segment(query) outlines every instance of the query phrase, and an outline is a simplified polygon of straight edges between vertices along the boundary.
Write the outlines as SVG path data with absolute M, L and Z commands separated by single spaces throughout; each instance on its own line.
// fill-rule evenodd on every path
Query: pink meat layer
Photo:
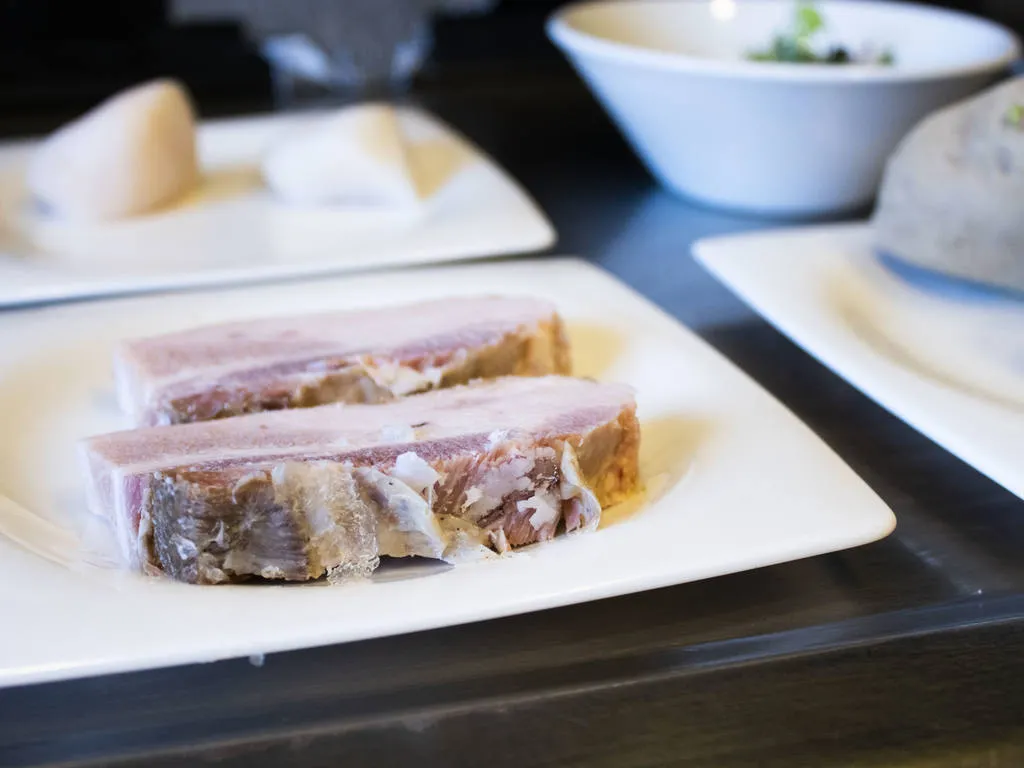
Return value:
M 444 385 L 445 365 L 462 364 L 465 376 L 486 375 L 569 373 L 561 327 L 553 305 L 533 298 L 479 296 L 349 312 L 261 319 L 195 328 L 182 332 L 125 341 L 115 353 L 118 395 L 123 409 L 141 425 L 168 424 L 330 402 L 372 402 Z M 523 345 L 483 364 L 482 374 L 465 365 L 466 358 L 479 350 L 492 349 L 519 333 Z M 538 350 L 528 344 L 543 329 L 539 340 L 551 339 L 551 349 Z

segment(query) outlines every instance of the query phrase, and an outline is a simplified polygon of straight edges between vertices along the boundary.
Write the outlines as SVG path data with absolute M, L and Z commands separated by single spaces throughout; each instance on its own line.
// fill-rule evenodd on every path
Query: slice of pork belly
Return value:
M 264 319 L 201 327 L 175 333 L 126 341 L 115 351 L 115 370 L 119 403 L 137 424 L 149 426 L 195 422 L 283 408 L 310 407 L 334 402 L 379 403 L 412 393 L 506 375 L 569 374 L 569 348 L 561 320 L 550 303 L 532 298 L 478 296 L 359 311 Z
M 469 552 L 499 551 L 550 539 L 558 532 L 595 528 L 603 507 L 631 493 L 637 485 L 639 430 L 632 391 L 626 386 L 558 376 L 508 377 L 415 395 L 379 405 L 333 405 L 256 414 L 209 422 L 139 429 L 89 438 L 82 445 L 90 508 L 112 519 L 130 567 L 195 583 L 231 582 L 253 577 L 304 581 L 334 574 L 369 573 L 381 557 L 419 556 L 455 560 Z

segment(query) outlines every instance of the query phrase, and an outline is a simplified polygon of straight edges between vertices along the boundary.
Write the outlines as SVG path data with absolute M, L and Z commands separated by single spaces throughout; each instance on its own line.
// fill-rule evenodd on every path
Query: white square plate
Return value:
M 502 558 L 450 568 L 433 566 L 383 568 L 372 581 L 335 587 L 248 585 L 198 587 L 83 566 L 66 567 L 0 537 L 0 615 L 9 631 L 0 633 L 0 685 L 217 659 L 396 634 L 565 605 L 716 576 L 864 544 L 888 535 L 896 521 L 884 503 L 802 423 L 701 340 L 602 271 L 577 260 L 512 262 L 360 276 L 307 283 L 128 299 L 26 310 L 0 315 L 0 412 L 5 420 L 0 452 L 0 492 L 10 500 L 0 511 L 0 528 L 8 531 L 48 525 L 43 517 L 63 531 L 77 530 L 84 519 L 82 486 L 73 457 L 77 438 L 126 426 L 114 404 L 110 366 L 111 345 L 122 335 L 160 332 L 205 322 L 486 292 L 539 295 L 554 300 L 569 324 L 576 373 L 629 383 L 636 388 L 642 428 L 641 468 L 647 489 L 643 497 L 607 512 L 600 531 L 561 539 Z M 72 535 L 53 535 L 54 549 L 70 552 Z
M 289 206 L 275 200 L 259 179 L 259 162 L 267 147 L 282 135 L 316 116 L 312 113 L 212 122 L 199 127 L 199 151 L 205 179 L 199 191 L 178 207 L 146 216 L 96 226 L 49 220 L 34 210 L 24 184 L 24 168 L 35 144 L 28 142 L 0 146 L 0 307 L 52 300 L 232 283 L 531 252 L 551 246 L 555 236 L 550 224 L 526 193 L 500 167 L 438 119 L 416 109 L 400 109 L 400 123 L 409 146 L 409 160 L 422 200 L 421 205 L 400 209 Z
M 1024 301 L 979 289 L 875 256 L 868 224 L 811 227 L 705 240 L 694 245 L 694 256 L 761 315 L 842 376 L 899 417 L 1018 496 L 1024 495 Z

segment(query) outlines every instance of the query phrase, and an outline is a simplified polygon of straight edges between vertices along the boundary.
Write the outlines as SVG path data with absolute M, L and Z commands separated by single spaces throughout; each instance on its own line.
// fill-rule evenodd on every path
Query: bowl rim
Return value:
M 715 77 L 761 80 L 839 84 L 918 82 L 997 73 L 1022 57 L 1022 42 L 1014 31 L 999 23 L 965 12 L 918 3 L 887 0 L 823 0 L 823 6 L 834 5 L 863 6 L 873 8 L 896 8 L 969 22 L 1002 36 L 1005 46 L 1004 54 L 974 64 L 906 70 L 897 67 L 761 62 L 742 59 L 732 60 L 708 58 L 681 53 L 661 51 L 599 37 L 573 28 L 566 19 L 571 14 L 589 8 L 632 4 L 633 0 L 583 0 L 563 6 L 550 15 L 546 23 L 546 31 L 550 39 L 566 53 L 582 53 L 616 61 L 622 64 Z M 647 4 L 681 5 L 683 0 L 647 0 Z M 764 4 L 772 0 L 733 0 L 738 5 Z M 709 5 L 712 0 L 684 0 L 690 5 Z M 773 0 L 778 3 L 792 0 Z

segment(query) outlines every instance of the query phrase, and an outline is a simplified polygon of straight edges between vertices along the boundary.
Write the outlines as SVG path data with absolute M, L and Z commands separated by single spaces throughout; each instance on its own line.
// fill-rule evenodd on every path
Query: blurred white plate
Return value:
M 0 686 L 209 660 L 397 634 L 549 608 L 716 576 L 859 545 L 886 536 L 894 525 L 893 515 L 880 499 L 802 423 L 701 340 L 603 272 L 573 259 L 440 268 L 272 286 L 72 304 L 0 314 L 0 412 L 5 416 L 0 467 L 0 530 L 35 543 L 44 558 L 0 535 L 0 618 L 16 631 L 0 632 Z M 83 552 L 75 540 L 87 517 L 73 449 L 78 437 L 127 426 L 115 407 L 109 360 L 113 343 L 122 335 L 152 333 L 204 322 L 494 291 L 553 299 L 568 322 L 577 374 L 628 382 L 636 388 L 642 428 L 641 468 L 647 491 L 641 498 L 607 511 L 600 531 L 561 539 L 499 559 L 449 568 L 430 563 L 384 567 L 371 582 L 336 587 L 249 585 L 198 587 L 101 569 L 77 561 Z
M 816 357 L 902 419 L 1018 496 L 1024 497 L 1024 299 L 1002 295 L 874 256 L 868 224 L 812 227 L 704 240 L 694 246 L 695 257 L 753 308 Z
M 555 237 L 552 227 L 527 194 L 501 168 L 436 118 L 415 109 L 399 110 L 422 203 L 410 209 L 299 207 L 276 201 L 260 180 L 259 162 L 269 142 L 317 115 L 313 113 L 261 117 L 209 123 L 199 129 L 199 149 L 205 176 L 203 187 L 176 207 L 142 217 L 98 225 L 65 223 L 36 212 L 24 186 L 24 168 L 33 148 L 32 141 L 0 146 L 0 307 L 62 299 L 232 283 L 530 252 L 550 247 Z

